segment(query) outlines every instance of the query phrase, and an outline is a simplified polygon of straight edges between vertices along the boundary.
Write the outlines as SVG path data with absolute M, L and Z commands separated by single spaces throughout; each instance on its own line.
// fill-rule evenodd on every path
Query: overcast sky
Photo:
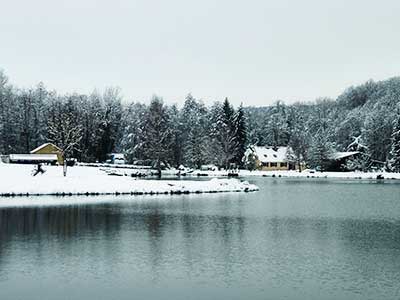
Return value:
M 179 1 L 121 0 L 106 1 L 82 0 L 59 1 L 55 0 L 2 1 L 0 11 L 0 66 L 15 85 L 29 87 L 42 80 L 48 88 L 63 92 L 90 92 L 96 87 L 100 90 L 108 86 L 120 86 L 127 101 L 148 101 L 153 94 L 161 95 L 167 103 L 181 103 L 188 92 L 208 103 L 228 97 L 234 104 L 266 105 L 280 99 L 287 102 L 312 100 L 320 96 L 336 97 L 348 86 L 361 83 L 369 79 L 380 80 L 400 74 L 400 0 L 362 1 L 340 0 L 330 1 L 314 0 L 290 1 L 248 0 L 244 1 L 218 0 Z

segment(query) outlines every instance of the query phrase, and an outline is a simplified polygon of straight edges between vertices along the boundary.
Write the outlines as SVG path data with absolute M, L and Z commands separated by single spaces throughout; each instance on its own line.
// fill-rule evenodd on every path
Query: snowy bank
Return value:
M 52 166 L 44 167 L 47 171 L 34 177 L 31 174 L 33 167 L 32 165 L 22 165 L 0 164 L 0 195 L 5 196 L 28 195 L 72 195 L 129 194 L 172 194 L 203 193 L 226 192 L 244 192 L 257 191 L 258 187 L 252 184 L 234 179 L 214 179 L 207 181 L 184 181 L 162 180 L 136 180 L 127 176 L 109 176 L 104 172 L 97 168 L 89 167 L 76 167 L 68 168 L 68 176 L 63 178 L 62 167 L 54 167 Z
M 376 179 L 380 177 L 384 179 L 395 179 L 400 180 L 400 173 L 376 172 L 314 172 L 312 173 L 308 171 L 299 172 L 297 171 L 258 171 L 238 170 L 238 177 L 249 177 L 253 176 L 266 177 L 282 177 L 305 178 L 327 178 L 350 179 Z M 199 177 L 203 176 L 214 177 L 228 177 L 228 171 L 205 171 L 195 170 L 191 173 L 185 174 L 185 176 L 192 177 Z M 163 171 L 163 175 L 173 175 L 167 172 L 169 171 Z
M 301 172 L 295 171 L 248 171 L 244 170 L 240 172 L 240 176 L 252 176 L 275 177 L 284 177 L 307 178 L 326 178 L 349 179 L 395 179 L 400 180 L 400 173 L 376 172 L 313 172 L 305 171 Z

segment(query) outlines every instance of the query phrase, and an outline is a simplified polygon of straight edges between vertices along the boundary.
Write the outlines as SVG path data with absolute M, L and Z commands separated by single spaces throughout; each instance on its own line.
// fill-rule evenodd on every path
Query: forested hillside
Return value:
M 186 97 L 183 107 L 165 104 L 160 97 L 154 96 L 150 104 L 123 102 L 118 88 L 110 88 L 101 93 L 96 91 L 88 95 L 80 94 L 61 95 L 54 91 L 48 91 L 42 83 L 31 89 L 20 89 L 9 83 L 5 74 L 0 71 L 0 154 L 27 153 L 42 143 L 51 141 L 65 149 L 67 156 L 87 162 L 104 161 L 108 152 L 124 152 L 129 162 L 147 160 L 160 163 L 165 162 L 173 166 L 183 164 L 194 168 L 210 162 L 225 167 L 232 163 L 241 165 L 244 151 L 248 145 L 291 146 L 297 157 L 304 160 L 311 166 L 318 166 L 323 158 L 336 151 L 356 150 L 364 154 L 349 166 L 354 169 L 387 168 L 400 172 L 400 77 L 378 82 L 369 81 L 362 85 L 349 88 L 336 99 L 320 98 L 311 103 L 299 103 L 287 105 L 280 101 L 271 106 L 261 107 L 233 107 L 227 99 L 209 106 L 190 95 Z
M 297 103 L 289 106 L 279 102 L 270 107 L 246 107 L 248 143 L 262 145 L 266 144 L 273 145 L 291 145 L 298 155 L 302 155 L 310 165 L 318 165 L 318 157 L 327 156 L 333 151 L 359 151 L 363 153 L 362 157 L 353 163 L 355 168 L 366 169 L 373 167 L 386 167 L 390 164 L 398 170 L 399 166 L 394 160 L 399 154 L 398 145 L 399 136 L 400 100 L 400 78 L 398 77 L 378 82 L 369 81 L 362 85 L 349 88 L 335 100 L 326 98 L 321 98 L 311 103 Z

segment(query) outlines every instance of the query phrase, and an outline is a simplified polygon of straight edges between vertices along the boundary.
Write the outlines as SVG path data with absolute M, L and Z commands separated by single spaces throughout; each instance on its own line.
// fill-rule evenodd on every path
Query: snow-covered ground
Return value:
M 45 166 L 46 173 L 32 177 L 33 165 L 22 165 L 0 164 L 0 195 L 4 196 L 17 195 L 52 195 L 105 194 L 167 194 L 221 192 L 240 192 L 255 191 L 259 188 L 254 185 L 234 179 L 214 179 L 206 181 L 138 180 L 127 176 L 109 176 L 104 172 L 98 168 L 90 167 L 69 167 L 67 177 L 63 177 L 62 167 L 50 166 Z
M 305 170 L 301 172 L 295 171 L 260 171 L 238 170 L 237 174 L 241 177 L 250 177 L 254 176 L 265 177 L 285 177 L 308 178 L 328 178 L 351 179 L 376 179 L 380 177 L 384 179 L 395 179 L 400 180 L 400 173 L 376 172 L 320 172 Z M 139 173 L 148 175 L 154 173 L 155 175 L 155 170 L 143 170 L 128 168 L 123 168 L 119 165 L 116 169 L 113 165 L 107 165 L 107 168 L 100 168 L 108 173 L 112 173 L 123 176 L 137 176 Z M 229 173 L 228 171 L 210 171 L 194 170 L 191 172 L 181 172 L 181 176 L 194 177 L 201 177 L 205 176 L 212 177 L 228 177 Z M 176 178 L 180 170 L 172 169 L 168 170 L 163 170 L 162 173 L 163 177 L 171 177 Z

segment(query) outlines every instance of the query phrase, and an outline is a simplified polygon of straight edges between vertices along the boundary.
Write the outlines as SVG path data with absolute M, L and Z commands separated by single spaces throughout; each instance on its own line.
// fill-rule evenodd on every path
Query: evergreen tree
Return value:
M 169 121 L 171 133 L 171 156 L 170 161 L 173 166 L 178 167 L 182 162 L 183 158 L 183 142 L 182 137 L 180 113 L 178 107 L 175 105 L 173 105 L 166 110 L 169 116 Z
M 238 144 L 236 137 L 236 133 L 234 123 L 234 110 L 226 97 L 222 105 L 218 103 L 214 104 L 214 105 L 211 111 L 211 130 L 210 134 L 212 141 L 212 153 L 214 157 L 214 163 L 227 169 L 230 166 L 237 154 Z
M 241 104 L 238 109 L 234 117 L 234 122 L 235 138 L 237 142 L 237 148 L 235 149 L 235 153 L 234 162 L 239 166 L 243 166 L 243 160 L 247 145 L 247 140 L 246 121 L 244 113 L 242 104 Z

